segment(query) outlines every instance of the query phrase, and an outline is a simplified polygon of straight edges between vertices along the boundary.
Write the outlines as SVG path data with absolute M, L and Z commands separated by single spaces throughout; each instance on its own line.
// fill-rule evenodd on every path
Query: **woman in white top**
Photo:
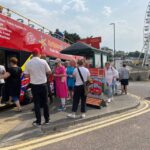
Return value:
M 88 69 L 83 66 L 84 64 L 83 59 L 79 60 L 77 61 L 78 66 L 79 67 L 75 68 L 73 75 L 75 78 L 75 82 L 74 93 L 73 100 L 72 113 L 67 115 L 69 116 L 68 117 L 72 118 L 76 118 L 76 114 L 78 107 L 78 106 L 81 100 L 81 114 L 82 112 L 81 117 L 84 118 L 85 118 L 86 108 L 86 96 L 87 98 L 85 91 L 85 84 L 88 80 L 90 76 L 90 73 Z
M 2 88 L 3 88 L 5 83 L 4 79 L 0 79 L 0 107 L 2 104 L 1 105 L 2 98 Z M 6 71 L 4 66 L 2 65 L 0 65 L 0 75 L 6 74 L 5 73 Z
M 107 102 L 110 103 L 112 101 L 113 97 L 113 90 L 112 92 L 113 86 L 113 82 L 117 75 L 117 72 L 114 67 L 111 66 L 110 62 L 106 62 L 105 65 L 105 82 L 107 86 L 107 91 L 108 89 L 107 94 L 108 98 Z

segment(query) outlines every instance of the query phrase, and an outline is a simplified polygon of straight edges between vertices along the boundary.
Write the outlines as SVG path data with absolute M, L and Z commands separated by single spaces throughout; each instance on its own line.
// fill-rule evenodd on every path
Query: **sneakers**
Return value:
M 58 109 L 58 111 L 65 111 L 66 109 L 66 107 L 60 106 Z
M 32 124 L 34 127 L 41 127 L 41 124 L 36 122 L 35 120 Z
M 110 97 L 107 101 L 109 104 L 111 102 L 111 98 Z
M 68 114 L 67 117 L 74 119 L 76 118 L 76 115 L 74 114 Z
M 76 115 L 74 114 L 68 114 L 67 117 L 74 119 L 76 118 Z M 81 115 L 81 119 L 82 117 L 83 119 L 86 117 L 85 113 L 82 113 Z
M 50 121 L 46 121 L 48 122 L 43 123 L 43 125 L 49 125 L 50 123 Z
M 0 107 L 6 106 L 4 105 L 6 104 L 1 104 L 0 102 Z
M 81 118 L 83 118 L 83 119 L 87 116 L 84 114 L 85 113 L 81 114 Z

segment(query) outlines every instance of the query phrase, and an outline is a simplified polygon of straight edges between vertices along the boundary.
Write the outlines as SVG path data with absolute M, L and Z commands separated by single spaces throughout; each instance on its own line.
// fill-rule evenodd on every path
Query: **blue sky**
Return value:
M 113 49 L 113 33 L 112 26 L 108 25 L 112 22 L 116 22 L 116 49 L 119 50 L 130 51 L 141 50 L 143 45 L 143 34 L 144 18 L 146 10 L 149 0 L 90 0 L 0 0 L 0 4 L 1 4 L 9 8 L 17 11 L 25 16 L 35 20 L 44 25 L 53 31 L 57 28 L 63 31 L 66 30 L 73 33 L 74 32 L 78 33 L 80 36 L 84 38 L 91 35 L 96 36 L 102 36 L 102 46 L 107 46 Z

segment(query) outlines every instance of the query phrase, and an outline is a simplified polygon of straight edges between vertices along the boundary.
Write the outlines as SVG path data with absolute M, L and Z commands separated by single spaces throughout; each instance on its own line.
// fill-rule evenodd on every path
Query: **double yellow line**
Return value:
M 76 129 L 72 129 L 72 130 L 61 133 L 56 134 L 52 135 L 51 135 L 37 139 L 32 140 L 28 142 L 12 146 L 1 149 L 4 150 L 30 150 L 41 147 L 54 143 L 71 138 L 76 136 L 90 132 L 101 128 L 115 124 L 125 120 L 127 120 L 134 117 L 141 115 L 145 113 L 150 112 L 149 104 L 150 104 L 148 101 L 141 101 L 141 103 L 142 105 L 143 103 L 144 107 L 135 111 L 131 112 L 121 115 L 120 115 L 116 117 L 99 122 L 94 123 L 89 125 L 83 126 L 85 127 L 80 127 Z

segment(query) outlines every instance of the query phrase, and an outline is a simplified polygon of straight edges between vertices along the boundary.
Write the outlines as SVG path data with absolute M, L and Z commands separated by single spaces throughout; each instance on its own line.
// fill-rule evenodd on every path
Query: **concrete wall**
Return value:
M 131 71 L 130 74 L 130 80 L 133 81 L 145 81 L 150 79 L 150 70 L 148 71 Z

